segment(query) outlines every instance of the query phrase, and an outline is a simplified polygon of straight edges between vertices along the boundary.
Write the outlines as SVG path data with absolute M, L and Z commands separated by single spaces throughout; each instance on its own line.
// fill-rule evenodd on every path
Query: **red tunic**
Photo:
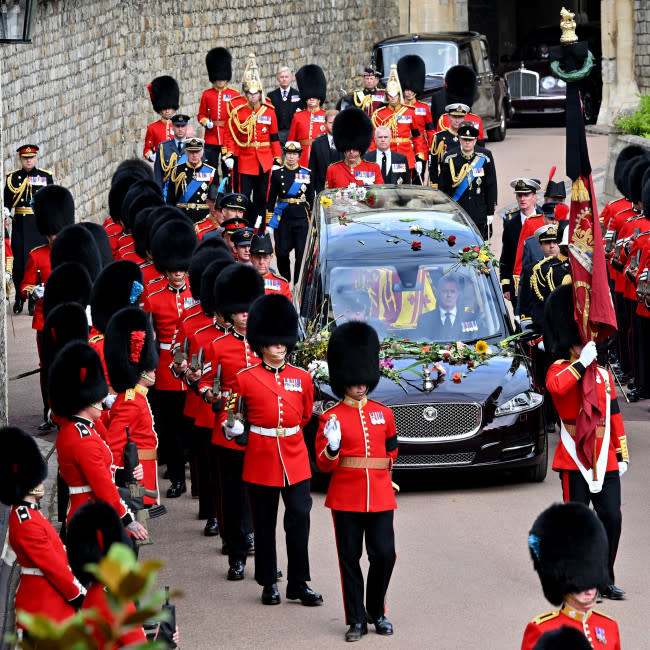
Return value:
M 648 248 L 650 241 L 650 231 L 646 228 L 634 239 L 630 247 L 629 253 L 626 257 L 626 261 L 623 272 L 625 279 L 624 289 L 623 293 L 624 297 L 634 302 L 638 301 L 637 300 L 636 292 L 637 284 L 635 280 L 634 283 L 628 274 L 628 272 L 632 264 L 637 264 L 637 272 L 643 270 L 639 267 L 643 251 Z
M 641 226 L 644 219 L 642 214 L 635 210 L 628 210 L 617 214 L 610 222 L 610 225 L 616 234 L 616 241 L 618 242 L 632 234 L 635 228 Z M 621 270 L 613 268 L 614 273 L 613 278 L 615 282 L 615 291 L 621 293 L 623 292 L 625 280 Z M 612 253 L 612 260 L 614 256 Z
M 436 132 L 436 131 L 429 105 L 422 101 L 415 99 L 412 104 L 407 104 L 414 108 L 415 116 L 415 124 L 421 135 L 424 137 L 428 148 L 430 145 Z
M 133 242 L 133 246 L 128 248 L 120 253 L 120 259 L 130 261 L 138 265 L 142 265 L 145 261 L 135 250 L 135 245 Z
M 420 160 L 426 160 L 428 153 L 426 142 L 422 135 L 417 129 L 415 109 L 410 106 L 400 105 L 395 108 L 386 106 L 374 112 L 372 117 L 373 127 L 386 126 L 391 130 L 391 149 L 407 156 L 409 169 L 415 169 L 416 154 Z M 374 139 L 369 149 L 371 151 L 377 149 Z
M 68 523 L 76 510 L 87 501 L 104 500 L 114 507 L 125 526 L 133 520 L 133 516 L 120 497 L 113 479 L 114 465 L 112 454 L 106 443 L 97 432 L 93 423 L 81 418 L 60 418 L 61 426 L 56 443 L 60 475 L 71 490 L 67 519 Z M 73 493 L 77 488 L 85 488 L 85 492 Z
M 164 286 L 157 284 L 165 279 L 156 268 L 152 261 L 146 261 L 140 265 L 143 276 L 144 291 L 140 298 L 143 304 L 148 295 Z
M 522 641 L 521 650 L 532 650 L 540 636 L 548 631 L 557 629 L 563 626 L 575 628 L 584 633 L 594 649 L 620 650 L 621 646 L 618 625 L 613 619 L 595 610 L 585 613 L 574 610 L 565 604 L 561 611 L 551 611 L 541 615 L 531 621 L 526 627 Z
M 519 280 L 522 270 L 522 265 L 523 249 L 524 243 L 528 237 L 533 236 L 536 230 L 540 227 L 544 225 L 544 216 L 536 214 L 524 220 L 519 237 L 513 271 L 513 278 L 515 278 L 515 287 L 517 294 Z
M 70 570 L 66 551 L 57 532 L 35 504 L 25 502 L 21 504 L 12 506 L 9 518 L 9 542 L 22 569 L 39 569 L 42 575 L 22 574 L 15 598 L 15 610 L 44 615 L 59 623 L 75 613 L 70 602 L 85 592 Z
M 339 467 L 340 457 L 389 458 L 391 466 L 397 456 L 397 437 L 394 417 L 391 408 L 364 397 L 361 402 L 347 397 L 320 416 L 315 448 L 318 466 L 322 471 L 333 472 L 324 506 L 335 510 L 357 512 L 376 512 L 397 509 L 390 472 L 386 469 L 375 469 Z M 330 454 L 326 449 L 328 442 L 324 434 L 325 426 L 332 415 L 338 419 L 342 434 L 341 446 L 336 454 Z
M 130 440 L 137 445 L 139 456 L 144 472 L 144 478 L 143 482 L 146 489 L 158 492 L 156 455 L 158 443 L 157 435 L 154 429 L 152 413 L 146 396 L 149 389 L 137 384 L 134 388 L 118 394 L 110 410 L 109 424 L 106 436 L 106 442 L 118 467 L 123 465 L 124 448 L 127 442 L 126 427 L 129 426 Z M 144 495 L 144 504 L 157 504 L 158 500 Z
M 470 122 L 479 129 L 478 141 L 484 141 L 485 137 L 482 119 L 480 116 L 472 113 L 467 113 L 464 120 Z M 443 113 L 438 120 L 438 130 L 447 129 L 450 127 L 449 115 L 447 113 Z
M 209 215 L 208 216 L 194 224 L 195 229 L 199 242 L 200 242 L 207 233 L 217 229 L 218 226 Z
M 118 239 L 118 247 L 115 259 L 119 260 L 123 259 L 126 254 L 135 250 L 135 245 L 132 234 L 128 233 L 122 233 Z
M 263 276 L 266 294 L 280 294 L 285 296 L 292 302 L 292 296 L 290 286 L 288 282 L 285 279 L 271 271 L 269 271 Z
M 145 159 L 149 160 L 150 155 L 155 153 L 161 143 L 174 137 L 173 125 L 171 121 L 162 118 L 154 123 L 149 124 L 146 131 L 145 140 L 143 151 L 143 155 Z
M 226 151 L 238 157 L 238 170 L 239 174 L 258 175 L 260 166 L 264 173 L 270 171 L 275 159 L 281 159 L 281 150 L 278 134 L 277 120 L 275 110 L 267 104 L 263 104 L 253 111 L 248 103 L 244 103 L 232 108 L 225 137 L 225 145 Z
M 311 417 L 313 405 L 313 383 L 309 372 L 286 363 L 280 369 L 274 369 L 262 362 L 237 374 L 238 393 L 244 397 L 248 421 L 251 426 L 287 429 L 294 427 L 304 427 Z M 245 453 L 243 473 L 244 481 L 256 484 L 279 487 L 295 484 L 311 477 L 309 457 L 301 430 L 289 436 L 267 436 L 251 431 Z
M 205 129 L 205 143 L 210 145 L 221 146 L 225 144 L 225 131 L 227 127 L 227 122 L 231 108 L 230 103 L 232 99 L 240 97 L 240 93 L 236 90 L 230 87 L 226 87 L 220 91 L 214 87 L 204 91 L 201 98 L 197 118 L 200 124 L 205 127 L 206 122 L 210 119 L 213 123 L 212 129 Z
M 319 108 L 314 111 L 306 110 L 297 111 L 293 116 L 287 141 L 298 141 L 302 148 L 302 152 L 298 164 L 304 167 L 308 167 L 312 144 L 315 138 L 326 133 L 325 118 L 326 111 L 321 108 Z
M 110 383 L 104 353 L 104 334 L 100 332 L 93 326 L 89 334 L 89 345 L 96 351 L 100 358 L 104 372 L 105 377 L 110 387 Z
M 571 362 L 564 360 L 556 362 L 550 367 L 546 377 L 546 387 L 551 395 L 559 417 L 572 435 L 577 416 L 582 406 L 580 380 L 584 372 L 584 367 L 577 361 Z M 611 391 L 610 418 L 610 443 L 607 460 L 606 471 L 618 471 L 618 460 L 629 461 L 626 438 L 622 417 L 615 393 L 615 380 L 608 370 Z M 577 466 L 560 440 L 554 456 L 552 470 L 578 470 Z M 599 397 L 600 410 L 604 417 L 606 410 L 606 388 L 599 372 L 596 385 Z M 603 418 L 598 424 L 596 447 L 596 457 L 601 452 L 605 422 Z
M 650 247 L 645 247 L 641 254 L 639 266 L 639 274 L 650 267 Z M 637 303 L 636 311 L 639 316 L 646 317 L 650 317 L 650 310 L 646 305 L 644 301 Z
M 114 260 L 116 255 L 118 244 L 119 237 L 122 232 L 122 228 L 120 224 L 115 222 L 110 216 L 105 219 L 102 225 L 107 234 L 111 248 L 112 253 Z
M 362 160 L 358 164 L 353 167 L 348 166 L 343 160 L 329 165 L 326 174 L 325 189 L 341 188 L 347 187 L 351 184 L 362 185 L 383 184 L 384 180 L 379 166 L 375 163 Z
M 50 261 L 51 250 L 48 244 L 44 244 L 31 250 L 29 254 L 23 278 L 20 289 L 24 298 L 28 298 L 28 294 L 32 292 L 37 284 L 44 284 L 51 273 L 51 259 Z M 36 301 L 32 323 L 32 328 L 38 331 L 43 330 L 44 322 L 42 299 Z

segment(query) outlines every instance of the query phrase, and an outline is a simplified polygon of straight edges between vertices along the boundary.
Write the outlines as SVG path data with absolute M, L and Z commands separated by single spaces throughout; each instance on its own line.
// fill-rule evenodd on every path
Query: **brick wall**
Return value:
M 650 92 L 650 7 L 647 0 L 634 0 L 635 47 L 635 73 L 637 82 L 641 93 L 646 93 Z
M 17 145 L 30 141 L 41 146 L 40 166 L 53 171 L 57 181 L 70 188 L 76 201 L 78 219 L 103 219 L 106 215 L 108 181 L 117 163 L 127 157 L 141 154 L 146 125 L 155 119 L 146 88 L 153 77 L 169 73 L 178 80 L 181 90 L 181 109 L 195 118 L 201 94 L 209 85 L 204 60 L 207 50 L 218 45 L 228 47 L 233 55 L 233 85 L 239 89 L 246 55 L 255 52 L 265 90 L 274 89 L 276 70 L 286 64 L 295 70 L 306 63 L 321 64 L 328 80 L 328 99 L 335 103 L 341 86 L 349 90 L 360 83 L 360 70 L 368 63 L 373 42 L 399 32 L 398 0 L 264 0 L 230 0 L 225 9 L 215 0 L 194 0 L 190 4 L 171 0 L 146 1 L 126 0 L 40 0 L 34 22 L 32 45 L 2 45 L 2 127 L 0 134 L 5 173 L 16 167 L 14 152 Z

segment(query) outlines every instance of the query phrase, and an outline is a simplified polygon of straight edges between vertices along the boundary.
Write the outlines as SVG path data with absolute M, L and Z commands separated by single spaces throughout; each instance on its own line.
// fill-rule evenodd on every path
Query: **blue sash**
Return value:
M 267 227 L 274 229 L 278 227 L 284 210 L 287 206 L 288 202 L 284 201 L 277 203 L 270 221 L 267 225 Z M 299 191 L 303 183 L 294 181 L 286 195 L 289 198 L 295 198 Z M 301 167 L 295 172 L 298 173 L 304 173 Z
M 168 188 L 169 180 L 171 173 L 170 174 L 165 182 L 164 181 L 163 188 L 163 197 L 166 203 L 167 196 L 167 192 Z M 185 152 L 183 152 L 183 154 L 177 159 L 176 164 L 177 165 L 187 162 L 187 157 Z
M 469 186 L 469 177 L 473 172 L 475 170 L 481 169 L 485 161 L 485 158 L 479 157 L 470 165 L 470 169 L 463 179 L 457 187 L 455 192 L 452 198 L 453 201 L 457 201 L 467 189 Z
M 194 177 L 187 186 L 185 192 L 180 198 L 178 202 L 187 203 L 191 202 L 190 200 L 199 189 L 203 181 L 196 181 L 196 173 L 201 173 L 205 167 L 205 165 L 195 173 Z

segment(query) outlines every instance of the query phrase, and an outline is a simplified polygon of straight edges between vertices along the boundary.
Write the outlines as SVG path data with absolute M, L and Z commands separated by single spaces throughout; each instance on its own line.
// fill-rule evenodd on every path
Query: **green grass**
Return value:
M 639 95 L 640 101 L 640 105 L 639 109 L 629 116 L 623 116 L 615 121 L 615 126 L 622 130 L 624 134 L 634 135 L 646 138 L 650 138 L 650 94 Z

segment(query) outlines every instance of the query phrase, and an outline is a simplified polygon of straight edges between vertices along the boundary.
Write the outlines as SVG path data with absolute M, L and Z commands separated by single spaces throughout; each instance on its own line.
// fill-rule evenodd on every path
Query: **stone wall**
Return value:
M 3 97 L 0 134 L 5 173 L 16 167 L 14 149 L 26 141 L 41 146 L 40 166 L 52 170 L 58 182 L 70 188 L 76 200 L 78 218 L 102 220 L 106 215 L 108 181 L 117 163 L 129 156 L 141 156 L 146 125 L 156 118 L 145 86 L 156 76 L 169 73 L 178 80 L 181 90 L 181 110 L 193 116 L 194 127 L 201 94 L 209 85 L 204 60 L 207 50 L 218 45 L 228 47 L 233 55 L 233 85 L 239 89 L 246 55 L 255 52 L 265 90 L 274 89 L 276 69 L 287 64 L 295 70 L 306 63 L 317 63 L 323 67 L 328 81 L 328 99 L 335 103 L 340 86 L 349 90 L 360 83 L 360 71 L 368 63 L 373 42 L 399 32 L 398 0 L 264 0 L 230 0 L 226 3 L 213 0 L 194 0 L 190 4 L 171 0 L 144 1 L 128 0 L 38 0 L 31 45 L 1 45 L 0 73 Z
M 641 93 L 646 93 L 650 92 L 650 6 L 647 0 L 634 0 L 635 47 L 635 76 Z

